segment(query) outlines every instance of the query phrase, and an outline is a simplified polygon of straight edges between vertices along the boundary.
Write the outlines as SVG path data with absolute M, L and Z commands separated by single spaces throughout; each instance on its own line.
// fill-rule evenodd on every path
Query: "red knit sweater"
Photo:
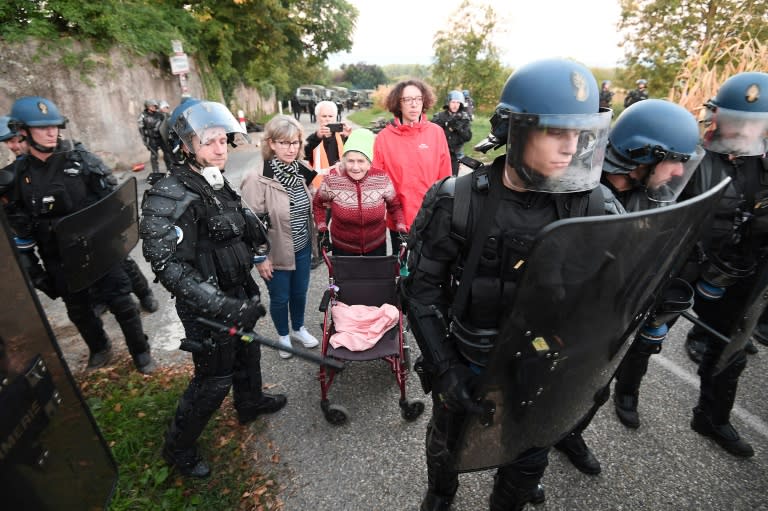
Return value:
M 313 200 L 315 221 L 319 231 L 324 231 L 328 229 L 326 221 L 326 209 L 331 208 L 331 235 L 333 245 L 344 251 L 356 253 L 367 253 L 379 247 L 386 242 L 386 214 L 394 221 L 398 231 L 405 231 L 405 226 L 402 208 L 391 181 L 383 171 L 372 168 L 360 181 L 351 180 L 347 175 L 329 175 L 325 177 Z

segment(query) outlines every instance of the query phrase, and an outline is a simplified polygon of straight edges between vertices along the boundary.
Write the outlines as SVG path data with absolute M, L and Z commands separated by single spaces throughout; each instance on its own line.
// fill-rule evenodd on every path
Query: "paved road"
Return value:
M 737 460 L 689 429 L 691 410 L 697 398 L 696 366 L 684 355 L 683 340 L 688 324 L 681 320 L 671 333 L 662 353 L 653 357 L 642 391 L 640 407 L 642 426 L 637 430 L 628 430 L 618 422 L 609 401 L 584 435 L 603 465 L 603 473 L 595 478 L 576 471 L 559 451 L 550 454 L 550 466 L 543 480 L 548 502 L 535 508 L 539 511 L 580 510 L 768 510 L 768 401 L 765 397 L 768 368 L 768 347 L 759 346 L 759 354 L 749 357 L 749 364 L 742 378 L 732 422 L 755 447 L 756 456 L 749 460 Z M 276 468 L 280 482 L 286 486 L 284 498 L 286 511 L 416 510 L 427 482 L 423 451 L 424 435 L 430 404 L 421 394 L 415 378 L 408 382 L 409 397 L 424 399 L 428 411 L 413 424 L 400 419 L 397 385 L 383 362 L 358 363 L 344 372 L 331 389 L 331 401 L 347 406 L 352 420 L 342 428 L 328 425 L 319 408 L 320 393 L 316 367 L 296 358 L 281 360 L 274 351 L 264 349 L 263 364 L 265 383 L 289 396 L 289 406 L 267 420 L 271 437 L 282 460 Z M 143 317 L 156 356 L 166 364 L 186 360 L 186 355 L 176 349 L 183 334 L 168 294 L 156 284 L 155 289 L 161 299 L 161 311 Z M 454 510 L 485 509 L 492 484 L 491 471 L 462 475 Z M 67 324 L 60 302 L 53 303 L 43 297 L 42 301 L 62 341 L 67 358 L 75 372 L 85 365 L 85 354 L 73 328 Z M 316 308 L 326 284 L 327 274 L 322 266 L 312 272 L 306 324 L 318 336 L 322 317 Z M 232 155 L 227 176 L 236 184 L 259 157 L 257 148 L 238 148 Z M 114 340 L 123 349 L 118 327 L 108 315 L 104 318 Z M 259 324 L 262 334 L 277 335 L 268 320 Z M 150 275 L 138 246 L 133 256 Z

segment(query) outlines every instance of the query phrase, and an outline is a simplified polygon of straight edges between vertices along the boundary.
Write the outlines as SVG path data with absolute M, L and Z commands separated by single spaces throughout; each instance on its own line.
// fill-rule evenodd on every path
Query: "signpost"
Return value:
M 171 42 L 174 55 L 169 57 L 172 74 L 179 76 L 179 80 L 181 91 L 181 97 L 189 97 L 189 91 L 187 85 L 187 74 L 190 72 L 188 56 L 183 50 L 183 46 L 181 40 L 172 40 Z

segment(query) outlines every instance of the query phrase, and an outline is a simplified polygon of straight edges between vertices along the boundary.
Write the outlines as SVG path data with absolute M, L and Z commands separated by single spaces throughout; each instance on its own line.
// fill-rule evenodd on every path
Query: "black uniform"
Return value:
M 725 288 L 724 296 L 717 300 L 708 300 L 697 295 L 694 307 L 697 316 L 726 337 L 731 335 L 745 308 L 750 304 L 746 303 L 757 281 L 754 276 L 768 263 L 768 175 L 768 160 L 755 156 L 741 157 L 730 160 L 728 156 L 708 151 L 683 194 L 683 198 L 693 196 L 709 189 L 729 175 L 732 179 L 715 213 L 712 228 L 702 241 L 704 256 L 709 259 L 714 255 L 727 262 L 738 262 L 739 266 L 755 264 L 753 273 Z M 742 351 L 720 374 L 715 374 L 715 367 L 725 347 L 724 343 L 695 327 L 688 335 L 706 343 L 698 373 L 701 379 L 700 398 L 694 413 L 693 428 L 703 433 L 709 425 L 721 426 L 728 424 L 736 393 L 739 377 L 746 365 L 746 354 Z M 750 447 L 734 454 L 744 456 L 752 453 Z M 702 260 L 700 269 L 704 269 L 709 263 Z
M 172 162 L 170 156 L 170 152 L 166 150 L 167 148 L 163 140 L 160 129 L 165 119 L 164 113 L 158 111 L 152 112 L 145 109 L 140 116 L 138 121 L 139 127 L 139 131 L 145 145 L 150 152 L 150 161 L 153 174 L 159 174 L 158 150 L 163 150 L 163 156 L 166 169 L 170 171 Z
M 606 88 L 600 90 L 599 104 L 601 108 L 612 108 L 612 100 L 615 93 Z
M 431 121 L 440 126 L 444 130 L 449 149 L 453 176 L 457 176 L 459 164 L 458 160 L 462 155 L 463 145 L 472 138 L 471 121 L 469 114 L 465 111 L 464 106 L 460 105 L 459 110 L 454 113 L 449 110 L 447 106 L 441 111 L 435 114 Z
M 106 303 L 122 329 L 130 352 L 139 367 L 149 362 L 149 348 L 136 305 L 131 296 L 131 282 L 122 265 L 118 264 L 89 288 L 74 293 L 69 291 L 65 279 L 62 260 L 53 228 L 59 219 L 91 205 L 110 193 L 117 182 L 102 161 L 78 143 L 60 140 L 53 155 L 43 162 L 30 154 L 17 160 L 15 166 L 16 179 L 9 206 L 9 215 L 13 228 L 20 238 L 34 239 L 45 270 L 38 265 L 33 251 L 27 250 L 23 255 L 27 262 L 27 269 L 36 287 L 53 297 L 62 296 L 70 319 L 74 323 L 93 354 L 108 350 L 109 344 L 102 322 L 92 309 L 95 303 Z
M 473 331 L 497 329 L 502 321 L 502 304 L 509 303 L 521 271 L 518 263 L 526 258 L 534 238 L 544 226 L 561 218 L 620 211 L 608 193 L 599 188 L 591 193 L 557 194 L 512 191 L 503 186 L 501 179 L 506 157 L 501 155 L 490 167 L 481 167 L 472 174 L 454 180 L 450 178 L 433 186 L 427 194 L 411 231 L 409 275 L 403 286 L 410 326 L 421 349 L 423 359 L 418 362 L 426 376 L 425 390 L 441 382 L 438 377 L 459 366 L 464 378 L 472 379 L 482 371 L 492 344 L 479 350 L 471 337 Z M 428 509 L 446 509 L 458 486 L 458 475 L 452 468 L 452 460 L 465 412 L 448 409 L 439 397 L 441 389 L 433 388 L 433 415 L 428 427 L 426 449 L 429 489 L 424 505 Z M 492 510 L 521 509 L 526 502 L 542 502 L 544 497 L 539 482 L 548 463 L 548 447 L 526 452 L 513 464 L 500 468 L 496 477 L 490 505 Z M 500 198 L 475 271 L 461 317 L 451 316 L 456 310 L 455 297 L 459 289 L 456 283 L 468 269 L 464 267 L 471 245 L 477 243 L 472 234 L 478 227 L 489 192 L 481 186 L 486 175 L 491 187 L 499 187 Z M 456 227 L 464 222 L 455 218 L 453 182 L 459 188 L 461 180 L 473 180 L 467 232 L 458 234 Z M 464 342 L 459 337 L 456 326 L 460 321 Z
M 237 323 L 249 330 L 265 312 L 259 301 L 259 290 L 250 273 L 253 265 L 254 245 L 263 243 L 264 238 L 254 221 L 258 222 L 253 214 L 242 207 L 240 198 L 227 181 L 221 190 L 214 190 L 201 175 L 185 164 L 178 167 L 174 174 L 161 180 L 146 194 L 142 207 L 141 236 L 143 240 L 143 252 L 161 283 L 177 298 L 176 309 L 186 332 L 181 348 L 192 352 L 195 366 L 195 374 L 180 401 L 173 421 L 167 433 L 164 455 L 168 461 L 191 473 L 200 460 L 194 444 L 210 418 L 233 386 L 234 404 L 242 423 L 252 421 L 256 414 L 264 412 L 263 408 L 267 395 L 262 392 L 262 379 L 260 365 L 260 345 L 254 342 L 247 344 L 234 337 L 212 331 L 195 320 L 199 315 L 229 324 Z
M 648 93 L 646 88 L 638 88 L 630 91 L 627 95 L 624 100 L 624 108 L 628 107 L 637 102 L 648 99 Z

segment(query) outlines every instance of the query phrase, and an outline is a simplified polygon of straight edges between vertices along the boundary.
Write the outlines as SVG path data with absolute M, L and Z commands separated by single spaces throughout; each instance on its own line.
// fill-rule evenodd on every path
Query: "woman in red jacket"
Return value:
M 435 95 L 428 86 L 420 80 L 413 79 L 397 83 L 389 94 L 386 101 L 387 108 L 395 117 L 377 136 L 374 147 L 373 167 L 383 169 L 389 176 L 394 186 L 398 198 L 403 208 L 406 230 L 409 230 L 427 191 L 437 180 L 451 176 L 451 165 L 449 149 L 444 132 L 440 127 L 428 120 L 426 113 L 435 103 Z M 397 228 L 393 218 L 388 218 L 387 223 L 395 247 L 398 243 Z
M 331 247 L 328 226 L 325 213 L 328 207 L 331 211 L 333 250 L 334 255 L 349 256 L 371 256 L 386 255 L 386 226 L 385 215 L 392 221 L 395 232 L 405 234 L 405 226 L 402 209 L 393 185 L 386 173 L 381 170 L 372 167 L 371 160 L 374 142 L 374 135 L 370 130 L 360 128 L 353 131 L 346 142 L 340 164 L 340 174 L 329 174 L 323 181 L 313 199 L 315 221 L 320 235 L 321 244 L 327 249 Z

